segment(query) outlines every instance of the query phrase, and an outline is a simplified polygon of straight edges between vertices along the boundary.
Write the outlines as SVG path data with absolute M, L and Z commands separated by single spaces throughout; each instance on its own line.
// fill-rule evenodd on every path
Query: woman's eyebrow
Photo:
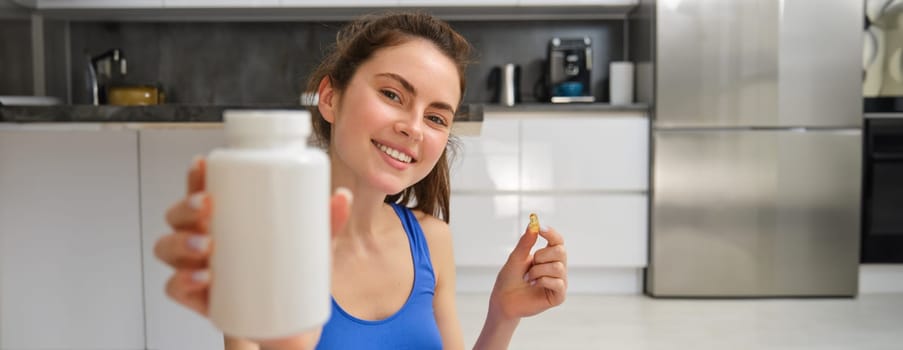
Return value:
M 386 72 L 377 74 L 378 77 L 383 77 L 392 79 L 397 81 L 404 89 L 408 91 L 411 95 L 416 96 L 417 92 L 413 85 L 401 76 L 394 73 Z M 452 106 L 446 103 L 442 102 L 433 102 L 429 105 L 434 108 L 446 110 L 454 115 L 456 112 Z
M 416 96 L 416 90 L 412 84 L 411 84 L 405 79 L 399 75 L 394 73 L 378 73 L 377 76 L 390 78 L 400 83 L 404 89 L 408 91 L 412 95 Z

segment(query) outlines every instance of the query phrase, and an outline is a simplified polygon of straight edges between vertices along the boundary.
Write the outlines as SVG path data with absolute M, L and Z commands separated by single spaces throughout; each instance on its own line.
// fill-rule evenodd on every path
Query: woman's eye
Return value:
M 396 94 L 393 92 L 389 90 L 381 90 L 381 93 L 388 98 L 394 101 L 400 102 L 400 97 Z
M 436 115 L 430 115 L 426 117 L 429 118 L 427 119 L 435 123 L 443 126 L 447 126 L 447 124 L 444 118 L 441 117 Z

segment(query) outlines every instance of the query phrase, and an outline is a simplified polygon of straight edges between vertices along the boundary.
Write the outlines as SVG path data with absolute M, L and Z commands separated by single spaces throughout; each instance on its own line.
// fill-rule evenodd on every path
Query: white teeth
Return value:
M 388 155 L 395 159 L 406 163 L 410 163 L 412 161 L 412 157 L 409 156 L 404 153 L 388 147 L 384 145 L 377 143 L 378 148 Z

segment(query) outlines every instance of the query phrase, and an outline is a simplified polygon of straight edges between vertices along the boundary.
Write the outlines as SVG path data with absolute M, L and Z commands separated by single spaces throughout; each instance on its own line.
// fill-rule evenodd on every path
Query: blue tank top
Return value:
M 339 349 L 442 349 L 442 341 L 434 315 L 433 300 L 436 281 L 425 236 L 416 218 L 411 210 L 402 206 L 392 204 L 394 210 L 401 220 L 408 239 L 414 267 L 414 278 L 413 287 L 405 304 L 394 314 L 384 319 L 375 321 L 358 319 L 343 310 L 332 297 L 332 312 L 329 320 L 324 326 L 317 348 L 322 350 Z

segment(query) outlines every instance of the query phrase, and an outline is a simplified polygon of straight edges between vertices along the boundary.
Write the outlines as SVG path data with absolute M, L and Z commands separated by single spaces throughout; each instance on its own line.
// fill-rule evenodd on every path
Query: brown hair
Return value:
M 317 91 L 321 80 L 328 77 L 334 89 L 341 91 L 345 89 L 358 68 L 380 49 L 402 44 L 414 38 L 419 38 L 427 40 L 434 44 L 441 52 L 454 61 L 457 66 L 462 99 L 465 89 L 465 70 L 470 61 L 471 45 L 445 22 L 425 13 L 419 12 L 401 12 L 370 16 L 365 16 L 346 25 L 338 32 L 335 43 L 328 54 L 310 76 L 306 91 Z M 385 199 L 386 203 L 399 203 L 438 217 L 449 223 L 450 183 L 448 153 L 454 154 L 455 142 L 451 137 L 436 165 L 422 180 L 398 193 L 387 195 Z M 331 137 L 331 124 L 324 119 L 316 106 L 311 106 L 313 134 L 321 147 L 328 149 Z

